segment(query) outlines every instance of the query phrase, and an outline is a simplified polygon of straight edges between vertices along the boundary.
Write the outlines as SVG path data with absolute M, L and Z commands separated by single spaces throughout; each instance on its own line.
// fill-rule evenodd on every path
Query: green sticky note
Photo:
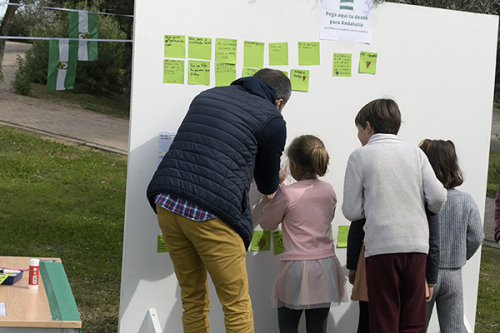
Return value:
M 289 75 L 287 71 L 280 71 L 288 77 Z
M 343 248 L 347 247 L 348 234 L 349 230 L 349 226 L 339 226 L 338 229 L 338 242 L 337 247 L 339 248 Z
M 244 67 L 263 68 L 264 64 L 264 50 L 265 44 L 261 42 L 245 41 L 244 44 Z
M 185 36 L 181 35 L 164 35 L 164 58 L 185 58 Z
M 360 73 L 376 74 L 377 53 L 367 52 L 361 52 L 360 55 L 360 65 L 359 69 Z
M 274 254 L 276 255 L 280 254 L 284 252 L 284 248 L 282 235 L 282 231 L 280 230 L 278 231 L 276 231 L 272 232 L 274 249 Z
M 215 60 L 217 63 L 221 63 L 236 64 L 236 60 L 237 40 L 233 39 L 224 39 L 216 38 Z
M 293 90 L 299 91 L 303 91 L 307 92 L 309 88 L 309 70 L 302 70 L 292 69 L 290 73 L 290 78 L 292 89 Z
M 164 253 L 169 252 L 167 247 L 163 239 L 163 237 L 162 235 L 158 235 L 157 240 L 157 253 Z
M 251 250 L 254 251 L 270 251 L 271 232 L 269 231 L 255 230 L 253 233 L 251 246 Z
M 206 60 L 211 60 L 212 42 L 212 38 L 194 37 L 188 37 L 188 57 L 190 58 Z
M 333 76 L 336 77 L 351 77 L 351 71 L 352 55 L 350 54 L 334 53 L 333 64 Z
M 236 65 L 232 64 L 220 63 L 215 63 L 215 77 L 216 85 L 217 87 L 222 86 L 229 86 L 235 79 L 236 81 Z
M 173 60 L 165 59 L 164 64 L 163 83 L 169 83 L 184 84 L 184 60 Z
M 288 65 L 288 43 L 284 42 L 286 43 L 269 43 L 269 64 L 270 66 L 279 65 Z
M 252 68 L 244 67 L 243 69 L 243 73 L 242 77 L 244 77 L 253 76 L 256 72 L 260 70 L 261 69 L 256 68 Z
M 1 274 L 0 272 L 0 284 L 1 284 L 10 276 L 6 274 Z
M 299 58 L 299 65 L 320 65 L 320 42 L 298 42 Z
M 210 61 L 201 61 L 189 60 L 188 84 L 199 85 L 210 85 Z

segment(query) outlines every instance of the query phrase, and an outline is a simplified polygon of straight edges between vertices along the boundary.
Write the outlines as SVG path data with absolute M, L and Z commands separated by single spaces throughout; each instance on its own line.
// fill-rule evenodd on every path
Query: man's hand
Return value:
M 355 280 L 356 270 L 350 270 L 349 273 L 349 282 L 354 285 Z
M 280 183 L 279 186 L 278 190 L 274 193 L 266 196 L 267 200 L 267 202 L 271 202 L 281 187 L 285 186 L 284 183 Z

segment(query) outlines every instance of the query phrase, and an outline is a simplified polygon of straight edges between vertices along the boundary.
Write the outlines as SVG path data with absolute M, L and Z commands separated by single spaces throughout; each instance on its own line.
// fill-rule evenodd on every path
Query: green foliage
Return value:
M 14 89 L 16 93 L 23 95 L 30 95 L 31 91 L 31 81 L 29 73 L 26 68 L 25 61 L 21 56 L 17 55 L 16 61 L 18 65 L 18 68 L 15 73 L 15 77 L 12 83 Z
M 16 13 L 13 18 L 9 31 L 9 35 L 14 36 L 20 36 L 25 37 L 30 36 L 31 31 L 37 26 L 44 26 L 51 23 L 55 19 L 55 15 L 56 11 L 52 10 L 46 10 L 39 7 L 33 6 L 30 5 L 36 4 L 40 6 L 46 6 L 46 4 L 43 0 L 38 2 L 31 0 L 24 0 L 23 3 L 28 6 L 19 6 L 16 11 Z M 24 40 L 19 40 L 22 42 Z
M 118 42 L 102 42 L 98 43 L 99 60 L 91 62 L 78 61 L 74 91 L 78 93 L 88 93 L 94 95 L 103 95 L 120 94 L 124 93 L 126 83 L 122 79 L 123 75 L 130 64 L 124 63 L 123 56 L 125 51 L 125 47 L 124 43 Z M 49 42 L 44 40 L 35 40 L 32 47 L 26 54 L 26 67 L 34 83 L 46 84 L 47 77 L 49 50 Z M 57 12 L 54 19 L 48 24 L 42 25 L 36 25 L 31 32 L 31 36 L 44 37 L 56 37 L 67 38 L 68 34 L 68 12 Z M 112 16 L 98 15 L 98 33 L 100 39 L 124 39 L 126 35 L 119 29 L 118 22 Z M 90 8 L 90 10 L 95 10 L 95 8 Z
M 489 165 L 488 175 L 487 188 L 487 194 L 486 194 L 488 198 L 495 198 L 500 181 L 500 152 L 490 152 Z
M 61 258 L 76 300 L 83 326 L 82 333 L 117 332 L 123 238 L 127 157 L 78 146 L 73 146 L 42 139 L 37 135 L 19 130 L 0 126 L 0 208 L 0 253 L 4 256 L 53 257 Z
M 480 0 L 385 0 L 388 2 L 416 5 L 422 6 L 439 8 L 462 11 L 481 13 L 488 14 L 497 14 L 497 12 L 500 8 L 500 0 L 486 0 L 488 1 Z M 374 0 L 379 3 L 384 2 L 384 0 Z
M 500 329 L 500 283 L 500 267 L 498 264 L 498 258 L 500 255 L 500 249 L 486 246 L 483 246 L 481 256 L 481 267 L 479 279 L 478 299 L 477 306 L 475 331 L 483 333 L 498 333 Z

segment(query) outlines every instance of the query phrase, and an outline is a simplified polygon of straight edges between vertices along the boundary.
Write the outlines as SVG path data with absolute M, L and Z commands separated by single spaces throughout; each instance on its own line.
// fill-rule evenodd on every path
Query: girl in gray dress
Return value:
M 464 321 L 463 290 L 462 281 L 462 266 L 472 257 L 483 241 L 484 236 L 481 218 L 476 204 L 471 195 L 465 192 L 460 191 L 454 188 L 463 184 L 464 177 L 459 166 L 454 143 L 450 141 L 426 139 L 420 143 L 420 147 L 427 156 L 438 178 L 447 190 L 447 200 L 445 205 L 439 213 L 440 241 L 440 267 L 438 277 L 431 300 L 427 304 L 427 326 L 430 320 L 435 303 L 436 306 L 441 333 L 457 333 L 466 332 Z

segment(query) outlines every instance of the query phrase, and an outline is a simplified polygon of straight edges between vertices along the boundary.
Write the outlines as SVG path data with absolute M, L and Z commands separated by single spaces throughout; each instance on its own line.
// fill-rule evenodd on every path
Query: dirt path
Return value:
M 14 94 L 11 83 L 17 68 L 16 59 L 18 55 L 23 56 L 31 45 L 7 41 L 4 62 L 5 79 L 0 85 L 0 123 L 33 131 L 53 137 L 63 139 L 122 154 L 127 154 L 128 150 L 129 121 L 97 113 L 73 106 L 69 107 L 47 100 Z

